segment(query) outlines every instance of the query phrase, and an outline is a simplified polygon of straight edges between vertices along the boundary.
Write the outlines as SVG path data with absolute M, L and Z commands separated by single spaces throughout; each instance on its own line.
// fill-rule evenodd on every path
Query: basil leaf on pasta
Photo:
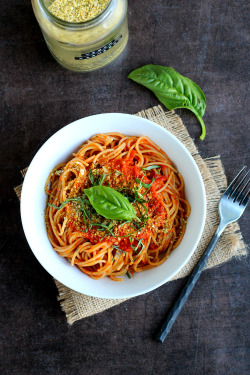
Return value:
M 114 189 L 106 186 L 94 186 L 83 191 L 87 196 L 91 204 L 94 208 L 98 214 L 108 219 L 115 220 L 131 220 L 137 217 L 134 209 L 130 202 L 120 193 Z

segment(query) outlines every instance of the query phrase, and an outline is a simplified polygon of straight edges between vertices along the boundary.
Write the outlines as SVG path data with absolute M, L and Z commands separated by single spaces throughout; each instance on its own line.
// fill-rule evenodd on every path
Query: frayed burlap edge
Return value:
M 201 239 L 193 255 L 188 262 L 172 280 L 184 277 L 190 274 L 190 273 L 208 244 L 216 229 L 219 222 L 218 211 L 218 204 L 222 191 L 226 189 L 227 183 L 222 164 L 219 156 L 207 159 L 202 159 L 194 143 L 180 118 L 174 111 L 164 112 L 161 106 L 157 106 L 144 111 L 139 112 L 137 115 L 153 121 L 173 133 L 186 147 L 192 155 L 199 168 L 205 185 L 207 201 L 207 216 L 204 231 Z M 127 299 L 104 299 L 87 296 L 74 291 L 55 280 L 59 293 L 58 299 L 62 309 L 65 313 L 69 324 L 73 324 L 77 320 L 96 314 L 121 303 Z M 238 223 L 232 223 L 225 230 L 212 254 L 209 259 L 206 268 L 208 269 L 223 263 L 234 257 L 240 258 L 247 255 L 246 248 L 244 244 Z M 22 185 L 20 185 L 14 189 L 20 199 Z M 21 171 L 24 178 L 27 168 Z

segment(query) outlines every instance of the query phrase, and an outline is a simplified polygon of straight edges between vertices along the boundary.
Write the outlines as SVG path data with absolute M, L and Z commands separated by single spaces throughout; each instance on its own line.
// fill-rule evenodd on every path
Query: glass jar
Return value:
M 53 2 L 53 0 L 31 0 L 34 12 L 43 34 L 45 40 L 50 51 L 56 60 L 64 67 L 71 70 L 82 72 L 88 72 L 102 67 L 108 64 L 120 55 L 127 43 L 128 37 L 127 12 L 127 0 L 110 0 L 104 11 L 91 20 L 77 23 L 64 21 L 58 18 L 51 13 L 48 8 Z

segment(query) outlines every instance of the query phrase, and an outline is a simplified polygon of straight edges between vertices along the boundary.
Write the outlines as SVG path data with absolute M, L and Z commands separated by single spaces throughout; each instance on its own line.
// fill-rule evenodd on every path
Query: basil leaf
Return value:
M 148 192 L 152 185 L 155 180 L 155 178 L 153 178 L 151 183 L 147 184 L 148 183 L 143 183 L 142 181 L 137 178 L 136 177 L 136 182 L 140 184 L 138 188 L 140 191 L 141 186 L 147 189 L 147 191 L 142 195 L 144 195 Z
M 151 183 L 145 183 L 140 180 L 137 178 L 136 177 L 136 182 L 141 184 L 142 187 L 146 188 L 150 188 L 153 183 L 155 179 L 153 179 Z
M 178 108 L 185 108 L 191 110 L 197 117 L 201 125 L 202 133 L 199 139 L 204 139 L 206 132 L 205 125 L 202 118 L 205 112 L 206 106 L 206 98 L 203 92 L 198 85 L 188 78 L 180 74 L 172 68 L 158 65 L 147 65 L 131 72 L 128 77 L 129 78 L 153 91 L 157 98 L 170 110 Z
M 93 186 L 94 184 L 94 179 L 93 174 L 91 169 L 89 169 L 89 177 L 92 184 Z
M 82 201 L 80 197 L 75 197 L 77 198 L 70 198 L 65 200 L 60 206 L 56 206 L 52 204 L 48 203 L 48 206 L 53 207 L 59 210 L 65 206 L 67 204 L 72 201 L 76 201 L 81 203 L 82 205 Z
M 90 203 L 94 208 L 98 214 L 108 219 L 115 220 L 130 220 L 137 217 L 135 211 L 133 207 L 127 199 L 122 194 L 118 192 L 114 189 L 106 186 L 95 186 L 84 190 L 84 194 L 85 193 L 89 199 Z
M 102 230 L 100 231 L 104 230 L 102 231 L 107 230 L 113 237 L 114 235 L 114 234 L 111 228 L 111 226 L 113 226 L 113 223 L 111 223 L 111 225 L 107 226 L 103 224 L 97 223 L 92 223 L 91 226 L 97 226 L 103 228 L 98 230 Z
M 114 248 L 120 252 L 124 253 L 125 255 L 125 251 L 121 250 L 118 246 L 114 245 L 113 244 L 113 248 Z
M 133 260 L 134 261 L 137 259 L 143 250 L 145 246 L 142 242 L 140 244 L 142 248 L 141 249 L 139 253 L 137 255 Z M 137 247 L 138 249 L 138 246 Z
M 102 185 L 105 179 L 108 174 L 104 173 L 103 174 L 98 182 L 98 185 Z
M 141 168 L 145 171 L 147 171 L 158 168 L 162 168 L 161 167 L 160 165 L 152 165 L 145 168 Z

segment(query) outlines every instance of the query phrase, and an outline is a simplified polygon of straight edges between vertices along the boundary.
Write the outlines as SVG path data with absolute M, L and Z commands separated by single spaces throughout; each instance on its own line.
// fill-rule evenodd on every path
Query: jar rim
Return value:
M 44 0 L 38 0 L 42 8 L 46 14 L 49 18 L 63 26 L 74 28 L 86 27 L 91 26 L 100 20 L 103 16 L 107 16 L 109 11 L 111 11 L 111 4 L 115 1 L 113 0 L 109 0 L 108 4 L 107 5 L 103 10 L 102 12 L 98 14 L 94 17 L 88 20 L 80 22 L 71 22 L 63 20 L 60 18 L 56 16 L 51 12 L 49 10 L 44 3 Z

